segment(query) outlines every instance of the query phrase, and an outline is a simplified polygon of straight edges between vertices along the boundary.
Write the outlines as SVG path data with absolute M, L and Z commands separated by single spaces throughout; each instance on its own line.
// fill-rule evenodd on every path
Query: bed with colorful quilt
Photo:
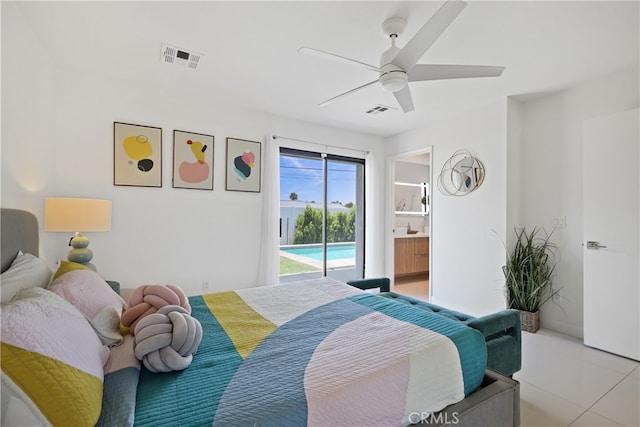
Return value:
M 432 425 L 483 420 L 495 425 L 517 425 L 517 388 L 507 379 L 486 377 L 486 345 L 480 332 L 454 321 L 355 288 L 327 278 L 189 297 L 175 303 L 186 308 L 166 315 L 181 319 L 170 327 L 147 322 L 152 316 L 138 322 L 133 336 L 122 320 L 136 304 L 124 302 L 95 272 L 65 263 L 50 277 L 40 268 L 40 283 L 13 270 L 23 264 L 28 249 L 7 256 L 3 246 L 2 365 L 2 425 L 279 426 L 408 425 L 422 420 Z M 166 347 L 180 348 L 177 369 L 163 356 L 165 347 L 142 357 L 140 351 L 149 336 L 158 342 L 168 336 Z M 11 284 L 17 274 L 22 284 L 9 299 L 4 287 Z M 159 285 L 142 286 L 139 295 L 151 294 Z M 167 330 L 186 331 L 181 339 Z M 184 325 L 197 324 L 196 333 Z M 26 257 L 35 265 L 36 256 Z

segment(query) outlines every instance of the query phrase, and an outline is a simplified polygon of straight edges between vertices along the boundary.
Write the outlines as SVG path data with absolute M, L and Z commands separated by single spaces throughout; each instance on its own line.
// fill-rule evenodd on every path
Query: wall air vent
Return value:
M 162 63 L 177 65 L 192 69 L 196 69 L 204 55 L 195 52 L 189 51 L 162 43 L 161 54 L 160 59 Z
M 380 104 L 377 105 L 365 111 L 366 114 L 377 115 L 385 112 L 391 110 L 397 110 L 397 108 L 392 107 Z

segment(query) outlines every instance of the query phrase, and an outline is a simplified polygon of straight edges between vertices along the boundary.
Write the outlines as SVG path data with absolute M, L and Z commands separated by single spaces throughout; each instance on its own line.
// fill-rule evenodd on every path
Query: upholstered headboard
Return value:
M 1 240 L 0 244 L 1 260 L 1 271 L 4 272 L 11 264 L 19 250 L 37 256 L 39 255 L 39 230 L 38 221 L 35 215 L 27 211 L 15 209 L 2 208 L 0 215 L 1 221 L 0 228 Z

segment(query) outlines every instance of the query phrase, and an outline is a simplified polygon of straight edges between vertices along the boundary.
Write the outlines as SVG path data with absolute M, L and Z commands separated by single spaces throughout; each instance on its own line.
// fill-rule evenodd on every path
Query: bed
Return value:
M 95 272 L 74 269 L 63 263 L 51 280 L 44 280 L 45 272 L 39 271 L 38 282 L 17 290 L 13 300 L 2 306 L 2 425 L 39 424 L 112 425 L 329 426 L 354 425 L 402 426 L 420 422 L 431 425 L 519 425 L 518 383 L 486 370 L 486 345 L 483 337 L 477 330 L 327 278 L 284 285 L 261 287 L 189 297 L 190 315 L 202 325 L 202 340 L 186 369 L 153 374 L 134 357 L 134 339 L 113 332 L 113 313 L 121 312 L 125 303 Z M 16 262 L 30 253 L 29 262 L 38 263 L 37 220 L 28 212 L 2 209 L 2 244 L 3 292 Z

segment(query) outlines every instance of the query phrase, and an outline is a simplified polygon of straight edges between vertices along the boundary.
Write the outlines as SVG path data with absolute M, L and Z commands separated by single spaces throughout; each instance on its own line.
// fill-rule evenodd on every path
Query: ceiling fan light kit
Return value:
M 436 80 L 443 79 L 485 77 L 498 77 L 504 72 L 504 67 L 495 66 L 451 65 L 416 64 L 419 60 L 466 6 L 465 1 L 455 0 L 448 0 L 435 13 L 401 49 L 396 46 L 396 39 L 404 32 L 407 23 L 403 18 L 393 17 L 384 21 L 382 25 L 383 33 L 391 39 L 391 47 L 381 54 L 379 67 L 346 57 L 308 47 L 302 47 L 297 51 L 361 67 L 378 73 L 378 79 L 355 88 L 322 102 L 319 106 L 324 106 L 334 101 L 352 94 L 376 83 L 380 84 L 382 88 L 393 93 L 402 110 L 406 113 L 415 110 L 408 82 Z
M 395 92 L 399 91 L 403 89 L 407 86 L 408 82 L 408 76 L 404 71 L 400 70 L 395 70 L 385 73 L 381 73 L 379 80 L 380 83 L 383 88 L 384 89 L 391 92 Z

